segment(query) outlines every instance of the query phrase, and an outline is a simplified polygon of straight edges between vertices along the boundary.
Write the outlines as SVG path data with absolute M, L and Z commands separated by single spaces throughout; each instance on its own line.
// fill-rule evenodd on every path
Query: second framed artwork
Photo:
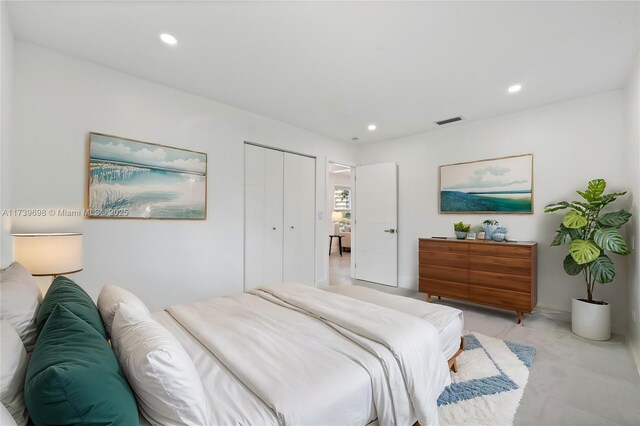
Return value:
M 533 154 L 519 155 L 440 166 L 439 173 L 439 207 L 440 213 L 488 213 L 511 214 L 533 214 Z
M 206 220 L 207 206 L 207 153 L 188 150 L 97 133 L 89 133 L 89 154 L 88 199 L 89 217 L 96 218 Z

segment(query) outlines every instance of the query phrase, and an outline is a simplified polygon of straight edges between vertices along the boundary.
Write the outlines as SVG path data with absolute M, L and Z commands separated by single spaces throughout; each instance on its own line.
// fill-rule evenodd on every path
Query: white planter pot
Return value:
M 575 334 L 588 339 L 601 341 L 610 339 L 611 335 L 611 308 L 609 304 L 597 304 L 585 302 L 575 298 L 572 301 L 572 330 Z

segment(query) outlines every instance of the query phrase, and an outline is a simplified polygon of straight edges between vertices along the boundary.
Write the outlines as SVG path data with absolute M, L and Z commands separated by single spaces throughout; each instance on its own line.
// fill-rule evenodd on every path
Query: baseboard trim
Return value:
M 626 333 L 625 336 L 625 340 L 634 361 L 635 362 L 638 373 L 640 376 L 640 354 L 638 353 L 637 352 L 632 344 L 630 339 L 628 335 Z

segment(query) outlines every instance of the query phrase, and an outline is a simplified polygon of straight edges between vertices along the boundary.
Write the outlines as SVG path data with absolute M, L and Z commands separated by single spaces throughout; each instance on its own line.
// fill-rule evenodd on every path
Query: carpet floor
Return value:
M 432 299 L 436 302 L 463 309 L 465 317 L 465 329 L 492 337 L 535 347 L 536 355 L 525 391 L 515 416 L 514 425 L 542 425 L 546 426 L 567 425 L 640 425 L 640 375 L 622 334 L 614 334 L 611 340 L 604 342 L 593 342 L 572 334 L 568 313 L 540 310 L 526 317 L 524 327 L 515 324 L 515 313 L 447 300 Z M 424 295 L 412 290 L 388 287 L 354 280 L 349 277 L 349 256 L 340 257 L 337 253 L 330 255 L 330 285 L 363 285 L 379 290 L 424 300 Z

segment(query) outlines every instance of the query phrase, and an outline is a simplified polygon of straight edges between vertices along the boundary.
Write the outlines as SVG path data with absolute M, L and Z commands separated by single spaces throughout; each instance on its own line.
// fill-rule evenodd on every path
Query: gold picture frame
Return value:
M 93 219 L 170 220 L 206 220 L 208 203 L 207 196 L 207 153 L 127 138 L 98 132 L 89 132 L 87 141 L 86 217 Z

